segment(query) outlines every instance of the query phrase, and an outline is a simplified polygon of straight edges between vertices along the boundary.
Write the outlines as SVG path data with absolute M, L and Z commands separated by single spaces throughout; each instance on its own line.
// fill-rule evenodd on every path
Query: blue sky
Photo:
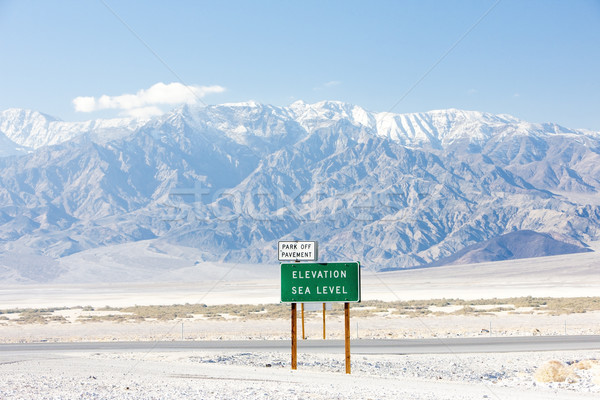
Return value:
M 600 1 L 585 0 L 565 1 L 345 1 L 341 2 L 218 1 L 0 1 L 0 109 L 14 107 L 34 109 L 71 121 L 130 114 L 134 108 L 121 102 L 128 93 L 136 102 L 135 110 L 167 109 L 182 101 L 211 104 L 252 100 L 283 106 L 300 99 L 309 102 L 334 99 L 356 104 L 372 111 L 415 112 L 447 108 L 456 108 L 511 114 L 531 122 L 554 122 L 573 128 L 600 129 Z M 165 104 L 153 104 L 153 99 L 166 87 L 174 97 Z M 178 88 L 169 84 L 193 87 L 195 98 L 178 97 Z M 73 99 L 88 98 L 87 104 L 76 111 Z

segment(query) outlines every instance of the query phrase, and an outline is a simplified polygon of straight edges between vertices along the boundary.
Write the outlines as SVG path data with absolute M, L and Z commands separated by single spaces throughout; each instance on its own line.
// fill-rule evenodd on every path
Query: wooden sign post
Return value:
M 350 306 L 347 301 L 344 305 L 345 327 L 345 354 L 346 374 L 350 374 L 351 372 L 350 337 Z
M 291 366 L 292 370 L 297 370 L 297 309 L 296 311 L 297 303 L 291 303 L 291 341 L 292 339 L 291 346 Z
M 346 373 L 351 374 L 350 339 L 350 302 L 360 302 L 361 287 L 360 282 L 360 262 L 309 263 L 281 263 L 281 302 L 292 302 L 292 369 L 297 369 L 297 303 L 302 303 L 302 315 L 304 310 L 304 302 L 323 302 L 323 339 L 326 335 L 325 326 L 325 302 L 344 302 L 345 355 Z M 305 338 L 303 319 L 302 324 L 302 334 Z
M 326 314 L 326 303 L 323 303 L 323 311 L 322 309 L 323 316 L 322 314 L 323 322 L 323 340 L 326 340 L 326 320 L 325 316 Z

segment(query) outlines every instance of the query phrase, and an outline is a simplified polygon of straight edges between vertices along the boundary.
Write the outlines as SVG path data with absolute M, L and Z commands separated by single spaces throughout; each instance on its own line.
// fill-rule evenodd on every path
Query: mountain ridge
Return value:
M 276 119 L 295 118 L 306 131 L 318 128 L 309 122 L 315 119 L 322 125 L 345 119 L 358 126 L 364 126 L 380 136 L 388 137 L 407 145 L 406 138 L 411 138 L 421 145 L 426 137 L 429 141 L 450 143 L 454 140 L 466 137 L 464 133 L 472 133 L 478 136 L 466 136 L 471 138 L 486 139 L 491 138 L 476 130 L 482 128 L 480 122 L 485 121 L 486 129 L 494 125 L 510 125 L 513 133 L 522 133 L 530 136 L 536 134 L 584 134 L 590 136 L 600 136 L 600 132 L 578 129 L 569 129 L 553 123 L 530 123 L 507 114 L 494 114 L 485 112 L 452 108 L 401 114 L 386 112 L 374 112 L 368 111 L 357 105 L 335 101 L 323 101 L 312 104 L 297 101 L 286 107 L 271 106 L 254 102 L 227 103 L 219 105 L 203 106 L 183 106 L 153 119 L 120 118 L 91 120 L 78 122 L 66 122 L 55 117 L 32 110 L 12 108 L 0 112 L 0 131 L 16 144 L 34 149 L 67 141 L 81 133 L 115 129 L 132 131 L 150 122 L 182 116 L 198 122 L 198 114 L 204 114 L 202 122 L 218 120 L 222 124 L 196 125 L 195 128 L 220 128 L 227 132 L 239 134 L 248 133 L 258 136 L 264 133 L 264 129 L 253 131 L 242 125 L 238 125 L 244 131 L 237 131 L 228 124 L 227 111 L 238 110 L 237 118 L 242 114 L 244 124 L 248 124 L 251 114 L 262 118 L 266 112 Z M 443 137 L 426 136 L 433 131 L 440 131 Z M 421 128 L 417 140 L 414 136 L 415 126 Z M 58 132 L 63 133 L 49 138 L 50 134 Z M 462 135 L 456 135 L 454 127 Z M 246 113 L 240 113 L 239 109 L 244 109 Z
M 129 132 L 134 130 L 140 125 L 145 123 L 145 119 L 124 118 L 100 119 L 77 122 L 66 122 L 52 116 L 33 110 L 11 108 L 0 112 L 0 132 L 17 145 L 29 151 L 37 149 L 41 147 L 63 143 L 85 133 L 100 133 L 108 131 L 124 131 Z
M 532 124 L 510 116 L 452 109 L 410 114 L 371 113 L 356 105 L 327 101 L 310 105 L 299 101 L 285 108 L 249 102 L 202 107 L 184 106 L 148 121 L 66 123 L 68 134 L 51 137 L 57 130 L 31 131 L 26 143 L 46 143 L 0 160 L 0 262 L 14 278 L 18 272 L 14 254 L 59 259 L 85 250 L 146 240 L 156 243 L 191 246 L 199 250 L 204 261 L 272 263 L 277 239 L 319 239 L 321 253 L 330 259 L 359 259 L 372 269 L 425 265 L 471 245 L 520 229 L 561 236 L 581 246 L 600 237 L 600 177 L 600 133 L 565 128 L 554 124 Z M 11 125 L 0 117 L 0 127 Z

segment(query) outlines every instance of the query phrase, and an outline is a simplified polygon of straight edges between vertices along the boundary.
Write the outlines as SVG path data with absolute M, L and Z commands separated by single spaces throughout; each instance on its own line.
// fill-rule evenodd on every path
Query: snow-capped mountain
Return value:
M 0 274 L 19 280 L 19 270 L 39 264 L 43 256 L 52 260 L 54 278 L 63 273 L 60 261 L 78 252 L 146 240 L 154 248 L 177 245 L 195 248 L 204 261 L 276 263 L 276 242 L 281 239 L 318 239 L 322 261 L 353 258 L 374 269 L 416 266 L 444 258 L 466 247 L 511 232 L 528 230 L 551 235 L 554 239 L 581 246 L 600 237 L 600 133 L 569 129 L 553 124 L 532 124 L 510 116 L 452 109 L 410 114 L 373 113 L 354 105 L 331 101 L 312 104 L 297 102 L 283 108 L 251 102 L 201 107 L 185 106 L 148 121 L 128 119 L 81 122 L 63 122 L 37 112 L 12 109 L 0 113 Z
M 129 118 L 123 118 L 100 120 L 93 120 L 82 122 L 65 122 L 40 112 L 13 108 L 0 112 L 0 134 L 21 149 L 20 153 L 46 146 L 64 142 L 83 134 L 93 134 L 100 140 L 113 139 L 133 131 L 146 121 Z M 0 152 L 10 145 L 0 142 Z

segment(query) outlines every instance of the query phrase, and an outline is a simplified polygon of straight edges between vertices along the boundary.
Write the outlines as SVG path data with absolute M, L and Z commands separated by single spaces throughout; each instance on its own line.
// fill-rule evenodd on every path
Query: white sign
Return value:
M 315 241 L 278 241 L 278 261 L 317 261 L 318 257 L 318 243 Z

